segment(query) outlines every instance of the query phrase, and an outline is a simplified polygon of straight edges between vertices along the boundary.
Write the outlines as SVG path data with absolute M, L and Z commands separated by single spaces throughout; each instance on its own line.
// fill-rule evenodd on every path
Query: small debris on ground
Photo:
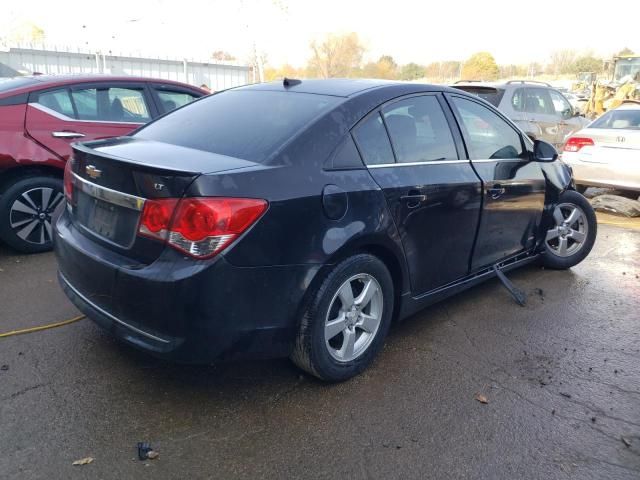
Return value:
M 590 201 L 595 210 L 616 214 L 628 217 L 636 217 L 640 216 L 640 202 L 617 195 L 610 195 L 606 194 L 595 197 Z
M 148 459 L 153 460 L 159 458 L 159 453 L 152 448 L 148 442 L 140 442 L 137 444 L 138 452 L 138 458 L 141 460 L 146 460 Z
M 9 370 L 9 365 L 8 365 L 5 364 L 0 367 L 0 370 L 5 371 Z
M 148 442 L 138 442 L 137 446 L 138 452 L 138 458 L 141 460 L 146 460 L 150 457 L 148 457 L 149 452 L 153 451 L 153 449 L 152 448 Z
M 621 436 L 621 440 L 628 449 L 631 445 L 631 444 L 630 440 L 629 440 L 623 436 Z
M 571 398 L 572 397 L 571 394 L 563 392 L 559 392 L 560 394 L 561 395 L 567 398 Z
M 80 466 L 89 464 L 93 462 L 94 458 L 92 457 L 87 457 L 80 459 L 73 462 L 72 465 L 75 466 Z
M 474 399 L 479 402 L 483 404 L 488 404 L 488 400 L 487 397 L 482 394 L 478 393 L 477 392 L 474 396 Z

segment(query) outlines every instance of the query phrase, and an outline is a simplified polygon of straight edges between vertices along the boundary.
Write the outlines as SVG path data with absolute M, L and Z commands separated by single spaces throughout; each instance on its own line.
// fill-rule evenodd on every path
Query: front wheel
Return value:
M 45 176 L 34 176 L 20 179 L 4 191 L 0 199 L 0 238 L 5 241 L 8 245 L 21 252 L 28 253 L 43 252 L 52 249 L 52 216 L 56 208 L 63 202 L 64 198 L 61 179 Z
M 594 244 L 597 233 L 597 222 L 595 212 L 587 199 L 576 191 L 567 190 L 560 195 L 559 201 L 553 212 L 553 226 L 547 231 L 545 241 L 545 250 L 542 255 L 542 264 L 546 267 L 557 269 L 568 269 L 580 263 L 590 252 Z
M 336 265 L 310 297 L 301 320 L 292 359 L 296 365 L 323 380 L 336 382 L 345 380 L 356 375 L 369 366 L 383 345 L 391 320 L 394 300 L 393 283 L 390 273 L 382 261 L 370 254 L 360 254 L 349 258 Z

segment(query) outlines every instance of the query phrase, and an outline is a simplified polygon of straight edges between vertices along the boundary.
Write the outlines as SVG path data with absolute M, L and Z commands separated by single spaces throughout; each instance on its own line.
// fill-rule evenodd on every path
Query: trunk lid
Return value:
M 74 183 L 73 206 L 68 207 L 72 221 L 85 235 L 107 247 L 143 264 L 149 264 L 158 257 L 164 248 L 164 244 L 137 235 L 139 223 L 145 200 L 163 198 L 181 198 L 191 183 L 201 174 L 226 171 L 256 166 L 252 162 L 160 142 L 126 137 L 74 145 L 73 162 L 71 168 Z

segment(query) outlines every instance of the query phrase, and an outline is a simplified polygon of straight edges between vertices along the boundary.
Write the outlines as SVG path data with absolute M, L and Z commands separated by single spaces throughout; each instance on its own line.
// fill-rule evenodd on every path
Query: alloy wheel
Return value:
M 363 273 L 351 277 L 343 283 L 333 297 L 327 315 L 324 329 L 326 346 L 331 356 L 339 362 L 348 362 L 354 360 L 363 354 L 371 344 L 375 337 L 381 323 L 383 310 L 383 295 L 379 282 L 371 275 Z
M 9 213 L 9 224 L 15 235 L 26 242 L 38 245 L 46 245 L 52 241 L 52 231 L 51 216 L 64 197 L 61 191 L 48 187 L 37 187 L 22 193 L 12 204 Z
M 545 243 L 550 252 L 560 257 L 568 257 L 575 254 L 581 249 L 584 244 L 588 234 L 588 223 L 587 218 L 584 212 L 579 206 L 568 203 L 563 203 L 556 206 L 554 210 L 553 215 L 555 226 L 547 231 Z

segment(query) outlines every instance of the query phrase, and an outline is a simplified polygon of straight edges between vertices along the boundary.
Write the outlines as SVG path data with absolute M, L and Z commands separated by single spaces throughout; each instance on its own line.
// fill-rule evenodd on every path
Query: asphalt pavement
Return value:
M 613 221 L 614 225 L 601 224 L 595 249 L 586 261 L 569 271 L 549 271 L 532 265 L 508 275 L 528 295 L 526 307 L 519 307 L 495 279 L 428 309 L 394 327 L 377 362 L 362 376 L 341 384 L 326 385 L 299 371 L 287 360 L 234 363 L 211 366 L 180 366 L 153 359 L 114 340 L 88 320 L 36 333 L 0 338 L 0 477 L 4 479 L 145 478 L 179 479 L 230 478 L 577 479 L 640 479 L 640 228 Z M 60 321 L 79 315 L 56 284 L 54 255 L 20 256 L 0 246 L 0 333 Z M 148 441 L 160 455 L 156 460 L 138 461 L 136 443 Z M 72 461 L 93 457 L 91 464 L 72 467 Z

